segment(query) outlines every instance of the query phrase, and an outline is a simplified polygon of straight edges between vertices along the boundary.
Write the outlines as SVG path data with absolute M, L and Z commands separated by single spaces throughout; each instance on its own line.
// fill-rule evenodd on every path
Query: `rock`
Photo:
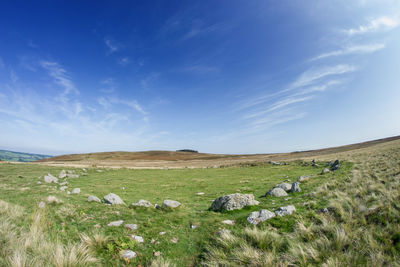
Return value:
M 286 191 L 286 192 L 291 190 L 291 184 L 287 183 L 282 183 L 277 185 L 276 184 L 275 188 L 280 188 Z
M 67 170 L 67 174 L 73 174 L 75 172 L 71 170 Z
M 159 251 L 155 251 L 157 252 L 153 252 L 153 256 L 157 257 L 161 255 L 161 252 Z
M 104 171 L 100 170 L 95 170 L 99 173 L 102 173 Z
M 90 202 L 96 202 L 101 203 L 101 200 L 97 197 L 93 195 L 92 195 L 88 197 L 87 201 Z
M 335 160 L 335 161 L 332 165 L 330 169 L 331 171 L 335 171 L 339 169 L 340 168 L 340 164 L 339 160 Z
M 117 220 L 119 221 L 114 221 L 109 223 L 108 226 L 118 226 L 122 225 L 123 221 L 124 220 Z
M 81 188 L 74 188 L 71 193 L 72 194 L 79 194 L 81 190 L 79 189 Z
M 279 162 L 271 161 L 268 162 L 272 165 L 276 165 L 275 166 L 281 165 Z
M 58 184 L 61 186 L 67 185 L 69 183 L 65 181 L 61 183 Z
M 327 209 L 326 207 L 318 211 L 320 213 L 329 213 L 328 207 Z
M 294 182 L 291 187 L 291 192 L 301 192 L 300 183 L 298 182 Z
M 160 232 L 159 235 L 165 235 L 167 233 L 165 232 Z
M 234 193 L 236 194 L 232 194 L 220 197 L 213 201 L 211 208 L 214 211 L 234 210 L 241 209 L 247 206 L 257 205 L 260 203 L 254 199 L 254 195 L 252 194 L 246 194 Z
M 206 193 L 202 192 L 198 192 L 198 193 L 195 194 L 197 195 L 204 195 Z
M 37 184 L 39 184 L 39 185 L 43 183 L 40 181 L 38 181 Z
M 261 222 L 265 221 L 276 216 L 275 215 L 273 212 L 265 209 L 261 209 L 263 210 L 251 212 L 247 219 L 248 222 L 254 225 L 256 225 Z
M 70 178 L 79 178 L 79 175 L 77 174 L 67 174 L 67 177 Z
M 49 204 L 55 203 L 58 204 L 63 202 L 56 197 L 54 196 L 49 196 L 46 198 L 46 202 Z
M 299 182 L 301 182 L 309 180 L 311 177 L 309 176 L 299 176 L 297 180 Z
M 330 172 L 331 171 L 327 168 L 324 168 L 321 173 L 321 174 L 325 174 Z
M 47 183 L 58 183 L 58 179 L 50 174 L 51 173 L 47 173 L 49 174 L 44 176 L 44 181 Z
M 141 199 L 142 200 L 137 201 L 139 202 L 133 203 L 129 206 L 134 207 L 153 207 L 153 206 L 149 201 Z
M 124 227 L 130 230 L 137 230 L 137 226 L 138 228 L 137 224 L 125 224 Z
M 195 229 L 201 224 L 199 223 L 190 223 L 189 225 L 190 229 Z
M 45 208 L 45 202 L 41 201 L 38 205 L 38 207 L 42 209 L 43 208 Z
M 123 250 L 121 253 L 121 257 L 124 259 L 131 259 L 136 257 L 137 255 L 136 253 L 131 250 Z
M 59 175 L 59 178 L 62 179 L 66 177 L 67 177 L 66 171 L 64 170 L 62 170 Z
M 60 189 L 62 191 L 64 191 L 69 187 L 65 186 L 61 186 Z
M 143 243 L 144 241 L 143 237 L 135 235 L 130 235 L 130 238 L 133 240 L 137 241 L 139 243 Z
M 161 209 L 161 206 L 159 204 L 155 204 L 154 207 L 156 209 Z
M 177 237 L 173 237 L 171 240 L 171 242 L 176 244 L 177 242 L 178 244 L 179 239 Z
M 288 195 L 285 190 L 284 190 L 281 188 L 273 188 L 273 189 L 266 193 L 266 195 L 274 196 L 277 197 L 288 196 Z
M 125 204 L 119 196 L 113 193 L 111 193 L 103 197 L 104 201 L 107 203 L 112 205 Z
M 162 208 L 176 208 L 180 206 L 181 204 L 180 202 L 172 200 L 164 200 L 162 204 Z
M 296 209 L 293 205 L 291 205 L 287 206 L 278 208 L 275 212 L 277 216 L 283 216 L 292 214 L 292 213 L 297 210 Z
M 224 224 L 233 225 L 234 223 L 234 221 L 232 220 L 225 220 L 221 222 Z

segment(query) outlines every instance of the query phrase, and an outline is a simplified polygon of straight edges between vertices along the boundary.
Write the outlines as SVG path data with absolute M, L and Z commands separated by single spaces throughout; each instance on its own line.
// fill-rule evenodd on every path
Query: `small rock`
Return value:
M 40 181 L 38 181 L 37 184 L 39 184 L 39 185 L 43 183 Z
M 95 170 L 99 173 L 102 173 L 104 171 L 100 170 Z
M 70 178 L 79 178 L 79 175 L 77 174 L 67 174 L 67 177 Z
M 47 183 L 58 183 L 58 179 L 50 174 L 51 173 L 47 173 L 49 174 L 44 176 L 44 181 Z
M 320 213 L 329 213 L 328 207 L 327 209 L 326 207 L 318 211 Z
M 137 241 L 139 243 L 143 243 L 144 241 L 143 237 L 135 235 L 130 235 L 130 238 L 133 240 Z
M 204 195 L 206 193 L 202 192 L 198 192 L 198 193 L 195 194 L 197 195 Z
M 136 257 L 137 255 L 136 253 L 131 250 L 123 250 L 121 253 L 121 257 L 124 259 L 131 259 Z
M 101 203 L 101 200 L 97 197 L 93 195 L 92 195 L 88 197 L 87 201 L 90 202 L 96 202 Z
M 172 200 L 164 200 L 162 204 L 162 208 L 176 208 L 180 206 L 181 204 L 180 202 Z
M 221 222 L 224 224 L 233 225 L 234 223 L 234 221 L 232 220 L 225 220 Z
M 179 239 L 175 237 L 174 236 L 171 240 L 171 242 L 176 244 L 177 242 L 178 244 Z
M 66 177 L 67 177 L 66 171 L 64 170 L 62 170 L 59 175 L 59 178 L 62 179 Z
M 67 170 L 67 174 L 73 174 L 75 172 L 71 170 Z
M 114 221 L 109 223 L 108 226 L 118 226 L 122 225 L 123 221 L 124 220 L 117 220 L 119 221 Z
M 92 227 L 96 228 L 100 228 L 101 227 L 100 224 L 97 224 Z
M 275 215 L 273 212 L 265 209 L 261 209 L 263 210 L 251 212 L 247 219 L 248 222 L 252 224 L 256 225 L 261 222 L 265 221 L 276 216 Z
M 160 232 L 159 235 L 165 235 L 167 233 L 165 232 Z
M 291 190 L 291 184 L 287 183 L 282 183 L 277 185 L 276 184 L 275 188 L 280 188 L 286 191 L 286 192 Z
M 281 216 L 289 215 L 293 213 L 293 212 L 297 210 L 296 209 L 293 205 L 288 205 L 290 206 L 281 207 L 279 208 L 275 211 L 276 215 Z
M 104 201 L 107 203 L 112 205 L 125 204 L 119 196 L 113 193 L 111 193 L 103 197 Z
M 81 188 L 74 188 L 71 193 L 72 194 L 79 194 L 81 190 L 79 189 Z
M 273 189 L 266 193 L 266 195 L 274 196 L 277 197 L 288 196 L 288 195 L 285 190 L 284 190 L 281 188 L 273 188 Z
M 65 181 L 61 183 L 58 184 L 61 186 L 67 185 L 69 183 Z
M 199 223 L 190 223 L 189 227 L 191 228 L 189 229 L 195 229 L 201 224 Z
M 221 230 L 217 232 L 218 237 L 219 236 L 223 236 L 227 235 L 231 233 L 231 230 L 227 229 L 221 229 Z
M 279 162 L 271 161 L 268 162 L 272 165 L 278 166 L 281 165 Z
M 153 206 L 149 201 L 141 199 L 142 200 L 137 201 L 139 202 L 133 203 L 129 206 L 134 207 L 151 207 Z
M 55 203 L 56 204 L 62 203 L 63 202 L 56 197 L 54 196 L 49 196 L 46 198 L 46 202 L 49 204 Z
M 291 187 L 291 192 L 301 192 L 300 183 L 298 182 L 294 182 Z
M 153 253 L 153 256 L 157 257 L 161 255 L 161 252 L 159 251 L 157 251 Z
M 65 186 L 61 186 L 60 189 L 62 191 L 64 191 L 69 187 Z
M 155 239 L 151 239 L 149 243 L 152 244 L 153 244 L 157 241 Z
M 312 177 L 308 176 L 299 176 L 297 180 L 299 181 L 297 182 L 303 182 L 308 180 Z
M 339 160 L 335 160 L 330 169 L 331 171 L 335 171 L 339 169 L 340 168 L 340 164 Z
M 138 228 L 137 224 L 125 224 L 124 227 L 130 230 L 137 230 L 137 226 Z
M 327 168 L 324 168 L 321 173 L 321 174 L 325 174 L 330 172 L 331 171 Z
M 41 201 L 38 205 L 38 207 L 42 209 L 43 208 L 45 208 L 45 202 Z

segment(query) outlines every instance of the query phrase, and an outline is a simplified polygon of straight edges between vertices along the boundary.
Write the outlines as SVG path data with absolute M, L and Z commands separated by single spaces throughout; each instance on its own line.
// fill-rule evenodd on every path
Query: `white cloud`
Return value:
M 117 61 L 119 65 L 120 64 L 121 66 L 125 66 L 131 63 L 130 59 L 128 57 L 125 57 L 121 58 Z
M 366 54 L 375 52 L 384 48 L 385 48 L 385 44 L 383 43 L 375 43 L 377 44 L 357 45 L 349 46 L 342 49 L 324 53 L 312 59 L 312 60 L 316 60 L 335 56 L 340 56 L 352 54 Z
M 116 42 L 109 38 L 105 38 L 104 40 L 105 44 L 108 48 L 109 50 L 109 54 L 111 54 L 118 51 L 119 50 L 119 46 Z
M 365 34 L 370 32 L 374 32 L 384 30 L 389 30 L 394 28 L 398 26 L 400 22 L 400 21 L 399 17 L 395 17 L 383 16 L 382 17 L 374 18 L 375 19 L 370 19 L 367 24 L 363 25 L 361 25 L 357 28 L 353 28 L 344 30 L 344 32 L 350 35 Z

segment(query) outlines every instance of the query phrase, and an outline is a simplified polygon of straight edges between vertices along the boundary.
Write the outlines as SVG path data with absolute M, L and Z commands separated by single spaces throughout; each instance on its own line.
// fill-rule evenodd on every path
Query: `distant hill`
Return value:
M 34 154 L 28 153 L 16 152 L 4 150 L 0 150 L 0 160 L 3 161 L 11 161 L 26 162 L 30 162 L 34 161 L 49 158 L 53 156 L 48 155 Z

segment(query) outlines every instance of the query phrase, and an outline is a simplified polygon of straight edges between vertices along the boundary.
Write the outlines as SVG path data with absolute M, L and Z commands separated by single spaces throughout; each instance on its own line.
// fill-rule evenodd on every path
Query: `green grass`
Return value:
M 209 169 L 131 170 L 127 169 L 105 170 L 100 173 L 93 169 L 88 169 L 88 174 L 75 179 L 67 179 L 69 191 L 78 186 L 82 190 L 80 195 L 69 195 L 65 192 L 61 192 L 55 184 L 37 184 L 37 180 L 43 182 L 43 175 L 51 173 L 57 177 L 62 168 L 25 164 L 0 164 L 0 199 L 23 207 L 27 215 L 37 210 L 38 203 L 49 195 L 53 195 L 62 200 L 62 204 L 46 206 L 45 212 L 47 233 L 51 239 L 58 240 L 63 243 L 80 242 L 81 238 L 80 234 L 85 233 L 90 236 L 97 232 L 110 237 L 106 244 L 96 248 L 96 256 L 103 265 L 125 265 L 118 253 L 123 249 L 133 249 L 139 256 L 131 262 L 132 266 L 149 264 L 154 258 L 153 252 L 160 251 L 163 257 L 180 266 L 187 266 L 200 264 L 202 254 L 205 248 L 213 239 L 218 230 L 224 228 L 239 232 L 249 225 L 246 219 L 250 212 L 264 208 L 273 211 L 279 207 L 292 204 L 296 206 L 297 215 L 271 219 L 258 227 L 272 226 L 282 233 L 291 232 L 299 215 L 305 218 L 312 218 L 317 210 L 327 206 L 328 199 L 315 200 L 310 195 L 316 188 L 333 179 L 340 181 L 348 177 L 352 164 L 344 163 L 339 171 L 319 176 L 321 169 L 294 162 L 283 166 L 261 165 L 250 167 L 237 167 Z M 223 212 L 214 212 L 208 210 L 213 200 L 223 195 L 233 193 L 252 193 L 261 203 L 257 206 L 249 207 L 239 211 Z M 289 179 L 293 182 L 301 175 L 316 175 L 308 181 L 301 183 L 302 193 L 289 193 L 289 199 L 272 197 L 258 198 L 277 184 Z M 140 208 L 133 209 L 128 207 L 130 203 L 137 201 L 143 199 L 160 204 L 165 199 L 177 200 L 183 204 L 180 208 L 170 211 Z M 87 202 L 87 197 L 92 194 L 101 198 L 110 192 L 118 194 L 128 206 L 108 206 L 104 204 Z M 122 227 L 107 227 L 108 222 L 124 219 L 124 223 L 138 223 L 138 229 L 132 232 Z M 146 242 L 139 244 L 127 238 L 130 233 L 142 236 Z M 220 222 L 227 219 L 235 220 L 235 225 L 225 225 Z M 21 228 L 29 224 L 29 219 L 16 222 Z M 190 229 L 190 223 L 200 223 L 196 229 Z M 169 241 L 175 237 L 180 240 L 176 244 Z M 203 196 L 196 195 L 197 192 L 206 192 Z M 76 173 L 82 173 L 82 169 L 75 169 Z M 155 243 L 150 244 L 150 239 L 155 239 Z M 100 228 L 94 228 L 99 223 Z M 158 234 L 166 231 L 165 235 Z

